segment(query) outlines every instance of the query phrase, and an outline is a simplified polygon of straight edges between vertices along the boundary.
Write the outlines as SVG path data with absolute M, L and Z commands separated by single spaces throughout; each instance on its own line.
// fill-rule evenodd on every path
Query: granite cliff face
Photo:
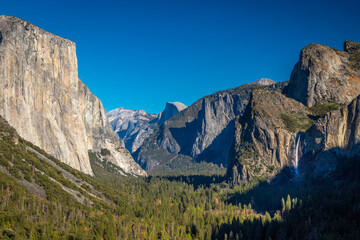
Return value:
M 167 102 L 166 106 L 164 111 L 158 114 L 151 114 L 147 113 L 143 110 L 134 110 L 126 109 L 121 107 L 108 112 L 108 116 L 111 127 L 121 140 L 123 140 L 127 149 L 132 153 L 136 151 L 142 144 L 145 139 L 159 126 L 172 117 L 187 107 L 187 106 L 179 102 Z
M 301 102 L 307 106 L 311 107 L 320 104 L 336 103 L 339 104 L 347 104 L 360 94 L 360 68 L 359 61 L 360 59 L 359 44 L 347 40 L 344 44 L 344 51 L 336 50 L 324 45 L 312 44 L 304 48 L 301 52 L 299 61 L 295 66 L 292 72 L 288 86 L 287 96 Z
M 348 158 L 360 157 L 360 95 L 348 105 L 338 110 L 332 111 L 328 113 L 322 118 L 318 119 L 310 129 L 306 132 L 303 144 L 303 157 L 301 160 L 305 163 L 309 162 L 314 170 L 313 172 L 315 176 L 327 176 L 332 173 L 341 162 L 341 159 Z
M 321 116 L 305 134 L 300 144 L 301 153 L 300 166 L 303 166 L 304 173 L 319 177 L 327 176 L 333 172 L 339 164 L 340 159 L 359 156 L 358 134 L 359 130 L 358 113 L 359 110 L 358 105 L 360 90 L 360 44 L 352 41 L 344 41 L 344 51 L 335 50 L 323 45 L 313 44 L 306 47 L 301 51 L 300 61 L 296 64 L 291 76 L 288 87 L 287 96 L 292 97 L 297 100 L 302 102 L 311 108 L 311 110 L 322 109 L 320 116 Z
M 160 126 L 166 121 L 174 116 L 181 111 L 187 108 L 187 106 L 179 102 L 168 102 L 167 101 L 166 106 L 163 112 L 159 113 L 157 125 Z
M 154 130 L 156 126 L 156 121 L 159 114 L 151 114 L 147 113 L 143 110 L 134 110 L 126 109 L 121 107 L 108 112 L 108 116 L 110 124 L 113 130 L 118 136 L 118 137 L 124 141 L 126 147 L 131 153 L 137 150 L 141 145 L 145 138 L 147 138 Z
M 299 175 L 309 174 L 316 177 L 326 175 L 334 171 L 341 158 L 359 156 L 359 129 L 358 104 L 359 98 L 355 99 L 360 93 L 360 44 L 346 40 L 343 52 L 323 45 L 312 44 L 304 48 L 301 52 L 300 59 L 293 69 L 288 85 L 283 89 L 283 93 L 266 90 L 255 90 L 247 107 L 244 114 L 235 121 L 235 131 L 233 144 L 229 156 L 227 175 L 233 182 L 248 182 L 254 179 L 270 179 L 287 166 L 294 169 Z
M 75 44 L 70 41 L 45 31 L 23 20 L 8 16 L 0 16 L 0 30 L 1 34 L 0 49 L 0 113 L 17 131 L 21 137 L 37 145 L 67 164 L 85 173 L 92 174 L 87 150 L 96 151 L 106 148 L 111 152 L 110 161 L 121 167 L 127 172 L 138 174 L 145 174 L 133 160 L 130 154 L 123 148 L 113 132 L 108 122 L 107 116 L 100 100 L 90 92 L 84 83 L 79 80 Z
M 235 131 L 233 144 L 229 156 L 229 164 L 227 172 L 228 177 L 235 183 L 252 181 L 257 178 L 270 178 L 279 172 L 284 166 L 295 166 L 295 153 L 297 133 L 308 129 L 312 125 L 312 120 L 308 117 L 309 111 L 304 105 L 292 99 L 288 98 L 279 92 L 265 89 L 255 89 L 252 93 L 249 104 L 247 106 L 244 113 L 235 120 Z
M 271 85 L 276 83 L 266 78 L 250 84 L 243 85 L 237 88 L 218 92 L 200 99 L 167 121 L 157 129 L 146 139 L 141 147 L 134 153 L 134 157 L 139 164 L 145 169 L 149 170 L 155 168 L 160 168 L 172 161 L 182 161 L 185 159 L 198 162 L 203 161 L 226 165 L 229 151 L 232 141 L 235 117 L 243 112 L 247 103 L 251 92 L 254 88 Z

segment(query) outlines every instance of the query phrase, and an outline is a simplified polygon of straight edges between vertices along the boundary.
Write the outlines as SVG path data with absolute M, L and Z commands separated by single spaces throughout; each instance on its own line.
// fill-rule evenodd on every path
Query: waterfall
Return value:
M 298 174 L 298 162 L 299 158 L 298 153 L 300 140 L 300 136 L 299 134 L 296 142 L 295 153 L 295 162 L 294 166 L 296 175 Z

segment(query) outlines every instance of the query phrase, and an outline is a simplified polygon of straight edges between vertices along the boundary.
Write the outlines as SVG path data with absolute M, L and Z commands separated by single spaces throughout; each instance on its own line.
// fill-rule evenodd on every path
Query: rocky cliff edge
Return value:
M 112 131 L 107 119 L 106 113 L 100 100 L 90 92 L 86 85 L 79 79 L 75 43 L 43 30 L 21 19 L 8 16 L 0 16 L 0 114 L 16 129 L 20 136 L 40 147 L 62 161 L 87 174 L 92 174 L 88 155 L 88 151 L 99 151 L 105 148 L 110 151 L 109 160 L 122 168 L 127 172 L 140 175 L 146 174 L 134 161 L 126 149 L 122 148 L 120 143 Z

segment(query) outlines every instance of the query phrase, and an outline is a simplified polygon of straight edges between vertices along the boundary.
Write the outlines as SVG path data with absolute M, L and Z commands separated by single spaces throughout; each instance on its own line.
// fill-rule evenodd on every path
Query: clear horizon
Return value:
M 298 60 L 301 49 L 311 43 L 323 44 L 342 50 L 344 40 L 360 41 L 360 32 L 356 30 L 359 25 L 358 11 L 360 3 L 356 1 L 319 1 L 315 2 L 257 1 L 248 2 L 240 1 L 117 1 L 105 0 L 101 2 L 75 1 L 50 2 L 41 0 L 32 2 L 15 0 L 3 2 L 0 14 L 16 16 L 32 23 L 45 30 L 74 41 L 76 45 L 80 78 L 103 103 L 107 111 L 120 107 L 136 110 L 142 109 L 150 113 L 159 113 L 164 109 L 166 102 L 181 102 L 188 106 L 205 95 L 255 81 L 261 78 L 269 78 L 277 82 L 288 80 L 294 65 Z

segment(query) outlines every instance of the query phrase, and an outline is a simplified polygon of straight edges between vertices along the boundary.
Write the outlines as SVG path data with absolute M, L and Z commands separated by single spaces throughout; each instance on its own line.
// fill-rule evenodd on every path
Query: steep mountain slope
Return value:
M 360 59 L 359 44 L 351 41 L 344 42 L 344 51 L 336 50 L 324 45 L 312 44 L 304 48 L 301 52 L 299 62 L 295 65 L 290 78 L 288 86 L 287 96 L 301 102 L 307 106 L 311 107 L 320 104 L 327 104 L 332 103 L 343 104 L 347 104 L 360 94 L 360 72 L 359 61 Z
M 147 113 L 143 110 L 134 110 L 126 109 L 121 107 L 111 111 L 107 113 L 110 125 L 119 138 L 124 141 L 125 146 L 131 153 L 135 151 L 142 144 L 143 140 L 147 137 L 153 132 L 153 128 L 157 126 L 155 122 L 158 116 L 157 114 L 151 114 Z
M 313 44 L 306 47 L 301 51 L 300 60 L 295 66 L 288 84 L 283 91 L 287 96 L 278 93 L 264 92 L 260 94 L 254 90 L 252 98 L 243 116 L 237 120 L 233 145 L 229 157 L 229 164 L 226 175 L 235 183 L 248 181 L 261 178 L 270 179 L 276 174 L 280 172 L 287 166 L 294 170 L 295 174 L 316 176 L 327 175 L 339 165 L 338 159 L 351 158 L 358 155 L 357 149 L 359 126 L 357 99 L 347 106 L 350 102 L 360 94 L 360 74 L 359 70 L 360 60 L 360 44 L 348 41 L 344 45 L 344 51 L 335 50 L 323 45 Z
M 179 102 L 168 102 L 167 101 L 166 106 L 163 112 L 159 113 L 157 125 L 160 126 L 166 121 L 174 116 L 181 111 L 187 108 L 187 106 Z
M 156 128 L 175 115 L 179 112 L 186 108 L 186 105 L 179 102 L 167 102 L 166 105 L 165 110 L 159 114 L 151 114 L 147 113 L 143 110 L 132 110 L 126 109 L 121 107 L 108 112 L 108 116 L 111 127 L 121 140 L 123 140 L 127 149 L 132 153 L 136 151 L 142 144 L 143 142 L 154 130 Z
M 318 119 L 310 129 L 305 134 L 305 136 L 302 142 L 302 158 L 299 160 L 305 163 L 310 163 L 310 166 L 313 170 L 314 175 L 318 177 L 330 176 L 342 162 L 344 158 L 350 158 L 359 159 L 360 155 L 360 95 L 348 105 L 338 110 L 331 111 L 322 118 Z
M 99 201 L 110 204 L 114 204 L 99 191 L 95 189 L 99 186 L 97 186 L 84 174 L 75 170 L 51 156 L 36 146 L 20 137 L 14 128 L 12 128 L 0 115 L 0 172 L 2 179 L 7 178 L 11 182 L 15 181 L 24 189 L 41 199 L 56 200 L 62 200 L 67 199 L 85 205 L 93 205 Z
M 94 176 L 89 176 L 66 165 L 31 143 L 19 137 L 16 131 L 0 115 L 0 239 L 125 239 L 141 239 L 145 236 L 151 239 L 155 239 L 162 234 L 170 235 L 174 238 L 185 239 L 188 232 L 175 231 L 165 228 L 170 221 L 175 229 L 192 223 L 192 218 L 181 219 L 182 214 L 190 215 L 193 208 L 185 199 L 190 196 L 192 198 L 199 196 L 199 192 L 194 193 L 194 188 L 183 184 L 159 179 L 155 180 L 133 177 L 129 174 L 124 173 L 120 168 L 106 161 L 106 156 L 100 156 L 105 161 L 99 161 L 97 154 L 89 153 Z M 199 228 L 205 229 L 207 225 L 211 226 L 210 222 L 204 222 Z M 171 207 L 181 205 L 185 211 L 180 213 L 177 207 Z M 198 233 L 196 239 L 204 239 Z M 215 206 L 215 200 L 211 200 L 213 205 Z M 128 177 L 122 177 L 119 172 L 124 175 Z M 224 212 L 223 208 L 218 210 Z
M 252 93 L 249 103 L 245 110 L 244 114 L 237 118 L 235 124 L 235 132 L 233 145 L 230 152 L 229 159 L 229 164 L 227 174 L 234 183 L 249 182 L 255 179 L 270 178 L 279 172 L 284 166 L 295 166 L 296 137 L 298 132 L 307 130 L 311 125 L 313 121 L 308 117 L 309 111 L 304 105 L 292 99 L 288 98 L 279 92 L 265 89 L 255 89 Z
M 268 86 L 274 84 L 272 80 L 266 79 L 262 79 L 258 81 L 250 84 L 246 84 L 236 88 L 218 92 L 200 99 L 167 121 L 145 140 L 142 146 L 133 154 L 135 159 L 144 169 L 149 170 L 156 168 L 170 170 L 175 167 L 172 163 L 181 167 L 181 162 L 188 161 L 194 161 L 199 162 L 203 161 L 226 165 L 229 151 L 232 140 L 234 124 L 234 119 L 237 115 L 241 114 L 247 104 L 251 91 L 255 88 L 262 86 Z
M 122 148 L 119 141 L 113 132 L 108 122 L 107 116 L 100 100 L 90 92 L 86 85 L 79 80 L 75 44 L 70 41 L 45 31 L 23 20 L 8 16 L 0 16 L 0 30 L 2 38 L 0 44 L 0 113 L 18 132 L 21 137 L 39 146 L 60 160 L 85 173 L 92 174 L 87 150 L 98 152 L 102 149 L 108 149 L 112 156 L 108 158 L 115 164 L 121 167 L 127 172 L 138 174 L 145 174 L 132 158 L 126 149 Z

